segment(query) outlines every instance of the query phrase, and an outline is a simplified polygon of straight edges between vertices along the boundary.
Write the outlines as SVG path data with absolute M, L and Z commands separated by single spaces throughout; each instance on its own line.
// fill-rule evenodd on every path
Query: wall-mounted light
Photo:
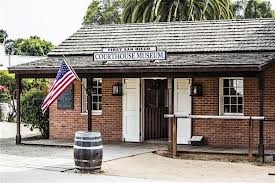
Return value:
M 121 96 L 122 94 L 122 84 L 118 83 L 118 84 L 112 86 L 112 95 L 117 96 Z
M 193 84 L 191 88 L 191 96 L 202 96 L 202 85 L 200 84 Z

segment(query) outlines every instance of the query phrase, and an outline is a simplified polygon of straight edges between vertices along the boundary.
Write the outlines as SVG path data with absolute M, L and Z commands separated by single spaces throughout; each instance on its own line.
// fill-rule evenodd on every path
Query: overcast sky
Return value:
M 7 31 L 9 35 L 9 38 L 15 39 L 16 38 L 26 38 L 32 35 L 40 36 L 42 38 L 50 41 L 57 45 L 81 27 L 82 19 L 86 11 L 88 6 L 92 0 L 1 0 L 0 13 L 0 29 L 3 29 Z M 275 7 L 275 0 L 271 0 L 274 9 Z
M 21 37 L 24 38 L 34 35 L 40 36 L 42 38 L 50 41 L 57 45 L 81 27 L 82 19 L 86 11 L 88 6 L 92 0 L 1 0 L 0 13 L 0 29 L 4 29 L 8 32 L 9 38 L 13 38 L 12 39 Z

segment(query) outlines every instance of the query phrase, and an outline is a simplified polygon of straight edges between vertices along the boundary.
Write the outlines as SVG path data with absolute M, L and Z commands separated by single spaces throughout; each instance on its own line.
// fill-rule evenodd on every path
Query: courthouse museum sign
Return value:
M 102 52 L 97 52 L 93 54 L 94 61 L 116 61 L 142 60 L 166 60 L 167 55 L 166 51 L 159 51 L 158 52 L 157 47 L 121 47 L 119 48 L 104 48 L 103 47 Z

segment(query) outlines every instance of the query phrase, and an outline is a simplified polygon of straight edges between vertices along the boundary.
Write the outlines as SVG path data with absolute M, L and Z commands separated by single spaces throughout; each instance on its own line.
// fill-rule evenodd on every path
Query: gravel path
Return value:
M 154 179 L 185 182 L 216 183 L 223 183 L 227 182 L 230 183 L 234 182 L 239 183 L 275 183 L 275 176 L 268 175 L 268 173 L 275 173 L 275 166 L 256 166 L 252 164 L 248 163 L 235 163 L 212 161 L 189 160 L 173 159 L 164 157 L 151 153 L 139 155 L 133 157 L 112 161 L 104 163 L 103 169 L 106 175 L 124 176 L 126 177 L 139 178 Z
M 9 138 L 15 138 L 16 134 L 16 123 L 6 122 L 0 122 L 0 139 Z M 26 137 L 37 136 L 41 135 L 39 131 L 36 129 L 35 129 L 32 131 L 27 127 L 23 124 L 21 124 L 21 134 L 22 138 Z

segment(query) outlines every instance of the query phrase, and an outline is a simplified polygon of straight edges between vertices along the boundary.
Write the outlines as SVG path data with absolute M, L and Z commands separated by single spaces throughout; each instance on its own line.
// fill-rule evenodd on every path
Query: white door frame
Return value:
M 177 86 L 177 82 L 181 80 L 189 80 L 188 86 L 187 91 L 188 89 L 188 97 L 186 102 L 188 102 L 187 105 L 189 104 L 191 105 L 187 107 L 186 115 L 191 115 L 192 113 L 192 98 L 190 94 L 191 94 L 192 78 L 174 78 L 174 97 L 174 113 L 175 115 L 178 111 L 177 110 L 177 105 L 179 101 L 177 101 L 177 97 L 176 97 L 178 93 L 177 93 L 178 91 Z M 179 136 L 179 132 L 181 131 L 180 126 L 187 127 L 191 128 L 188 130 L 185 129 L 185 133 L 187 131 L 190 133 L 188 134 L 187 135 L 188 141 L 186 141 L 182 139 L 177 138 L 177 142 L 179 144 L 189 144 L 191 139 L 192 133 L 192 122 L 191 118 L 179 118 L 177 124 L 177 137 Z M 183 125 L 184 122 L 186 122 L 187 123 Z M 184 134 L 184 129 L 183 132 Z M 181 111 L 180 113 L 182 113 Z M 190 136 L 190 140 L 189 138 Z
M 144 108 L 145 102 L 145 82 L 144 80 L 146 79 L 142 78 L 141 77 L 140 84 L 141 82 L 140 89 L 141 94 L 140 96 L 141 100 L 140 104 L 141 114 L 140 113 L 141 118 L 140 116 L 141 123 L 140 128 L 141 126 L 141 142 L 144 142 L 145 134 L 144 136 L 145 132 L 145 117 L 144 113 L 145 107 Z
M 140 78 L 124 78 L 122 79 L 123 83 L 123 88 L 122 105 L 122 141 L 135 142 L 141 142 L 141 135 L 140 137 L 141 129 L 141 112 L 140 108 L 141 102 L 141 91 L 140 93 L 141 85 Z M 134 140 L 126 140 L 127 122 L 125 116 L 129 114 L 125 114 L 126 108 L 126 94 L 125 81 L 128 80 L 132 80 L 130 79 L 138 81 L 138 106 L 138 112 L 139 114 L 137 115 L 138 117 L 138 136 L 139 137 Z

